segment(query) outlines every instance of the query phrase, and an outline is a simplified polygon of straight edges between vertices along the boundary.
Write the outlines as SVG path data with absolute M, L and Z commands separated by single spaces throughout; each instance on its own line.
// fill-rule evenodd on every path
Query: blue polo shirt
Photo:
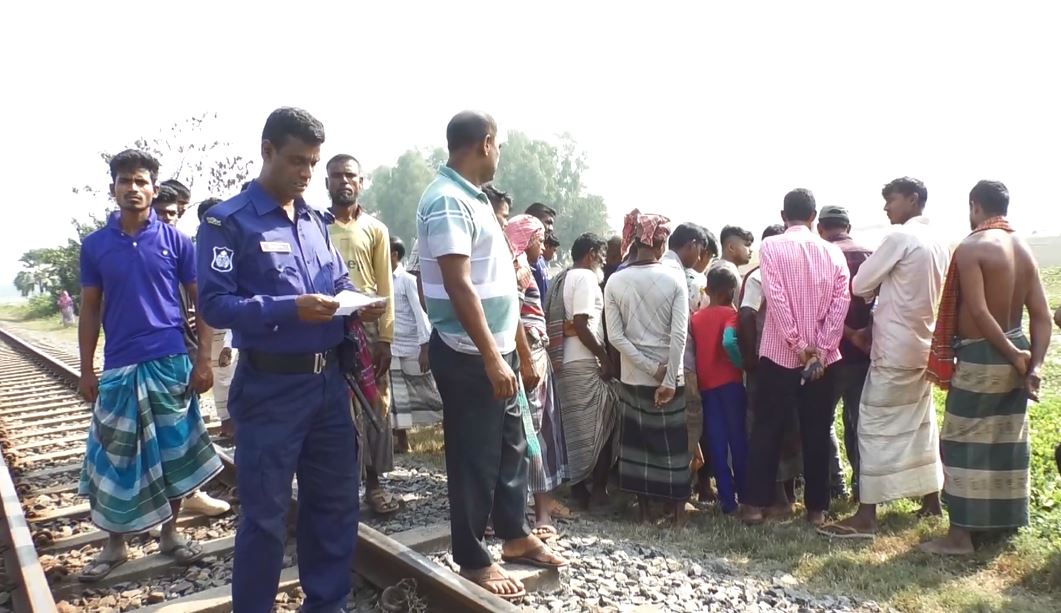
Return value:
M 104 369 L 112 369 L 187 352 L 182 333 L 184 322 L 179 292 L 179 284 L 192 284 L 196 282 L 194 248 L 190 239 L 172 227 L 160 222 L 153 211 L 140 231 L 133 235 L 124 234 L 119 223 L 120 213 L 116 211 L 111 214 L 105 227 L 85 237 L 82 242 L 80 256 L 81 286 L 101 288 L 103 297 L 102 323 L 104 332 Z
M 301 199 L 295 201 L 295 220 L 291 220 L 273 197 L 256 180 L 241 194 L 210 209 L 197 233 L 199 312 L 213 328 L 232 330 L 234 347 L 279 353 L 311 353 L 327 351 L 339 344 L 344 334 L 342 318 L 337 317 L 326 323 L 307 323 L 298 319 L 295 300 L 300 294 L 313 293 L 333 296 L 343 289 L 354 290 L 346 266 L 333 247 L 322 218 Z

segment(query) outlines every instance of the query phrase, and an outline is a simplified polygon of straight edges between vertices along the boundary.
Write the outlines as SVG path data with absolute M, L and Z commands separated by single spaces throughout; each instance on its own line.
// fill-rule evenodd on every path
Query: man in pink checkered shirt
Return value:
M 759 351 L 758 376 L 771 384 L 763 386 L 756 400 L 755 419 L 749 447 L 748 482 L 741 518 L 746 524 L 760 524 L 764 518 L 764 508 L 774 505 L 775 483 L 785 419 L 795 411 L 799 417 L 804 462 L 805 500 L 808 521 L 815 525 L 823 525 L 830 501 L 829 486 L 830 432 L 834 409 L 831 365 L 840 359 L 839 344 L 850 299 L 848 266 L 841 250 L 811 230 L 817 214 L 813 193 L 805 189 L 796 189 L 786 195 L 781 214 L 787 228 L 784 234 L 763 240 L 760 252 L 762 291 L 768 308 Z

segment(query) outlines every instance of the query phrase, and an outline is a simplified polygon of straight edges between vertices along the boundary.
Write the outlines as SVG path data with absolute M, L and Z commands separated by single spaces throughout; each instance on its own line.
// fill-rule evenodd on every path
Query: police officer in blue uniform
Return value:
M 335 316 L 338 305 L 334 295 L 352 287 L 345 264 L 336 254 L 320 216 L 301 199 L 319 159 L 324 136 L 323 125 L 304 110 L 283 107 L 270 114 L 263 131 L 261 148 L 263 164 L 260 176 L 239 195 L 211 209 L 199 228 L 197 254 L 201 314 L 211 326 L 230 329 L 241 356 L 230 389 L 229 408 L 235 429 L 237 477 L 242 509 L 237 532 L 233 576 L 233 609 L 238 613 L 266 613 L 272 609 L 281 570 L 293 478 L 297 473 L 299 502 L 297 533 L 299 574 L 305 597 L 303 612 L 342 612 L 351 586 L 350 574 L 357 532 L 359 475 L 357 439 L 348 389 L 338 365 L 337 348 L 344 336 L 343 319 Z

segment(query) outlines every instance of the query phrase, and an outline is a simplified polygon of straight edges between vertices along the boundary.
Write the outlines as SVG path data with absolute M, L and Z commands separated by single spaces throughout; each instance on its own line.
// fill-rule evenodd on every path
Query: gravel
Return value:
M 386 534 L 391 534 L 429 525 L 448 522 L 448 504 L 446 478 L 444 473 L 408 455 L 400 455 L 395 458 L 395 469 L 381 478 L 381 484 L 388 492 L 402 500 L 402 509 L 388 517 L 380 517 L 371 512 L 363 513 L 361 517 L 362 522 Z M 363 498 L 365 488 L 361 488 L 361 497 Z
M 522 604 L 525 612 L 573 611 L 600 613 L 605 611 L 626 612 L 641 606 L 655 606 L 657 610 L 692 613 L 702 611 L 849 611 L 870 612 L 883 610 L 878 605 L 830 595 L 813 595 L 799 588 L 798 581 L 789 575 L 756 576 L 729 566 L 724 562 L 676 556 L 657 548 L 587 535 L 575 535 L 582 531 L 569 529 L 569 535 L 554 541 L 555 548 L 571 562 L 570 567 L 562 572 L 562 589 L 550 594 L 532 592 Z
M 551 592 L 530 592 L 519 604 L 525 613 L 621 613 L 653 611 L 683 613 L 746 611 L 780 611 L 796 613 L 821 612 L 846 612 L 873 613 L 887 610 L 873 602 L 857 601 L 848 597 L 808 593 L 792 575 L 759 576 L 734 568 L 723 562 L 671 555 L 658 548 L 587 535 L 568 535 L 553 541 L 552 546 L 569 560 L 570 566 L 561 570 L 561 587 Z M 438 552 L 430 556 L 438 563 L 456 572 L 457 568 L 448 552 Z M 501 544 L 494 539 L 489 545 L 492 554 L 499 559 Z
M 570 561 L 570 566 L 561 571 L 561 588 L 552 592 L 532 592 L 519 604 L 526 613 L 618 613 L 660 611 L 683 613 L 714 611 L 857 612 L 868 613 L 887 610 L 876 603 L 861 601 L 845 596 L 809 592 L 789 574 L 759 575 L 706 554 L 693 558 L 662 547 L 599 537 L 608 530 L 602 520 L 584 513 L 579 520 L 563 522 L 560 526 L 563 536 L 549 543 Z M 424 508 L 434 521 L 448 521 L 443 471 L 421 466 L 402 478 L 427 490 L 433 486 L 438 488 L 439 498 Z M 430 555 L 436 562 L 458 572 L 450 553 L 446 551 Z M 495 559 L 500 559 L 501 541 L 492 538 L 487 543 Z M 398 462 L 406 469 L 416 461 L 399 457 Z

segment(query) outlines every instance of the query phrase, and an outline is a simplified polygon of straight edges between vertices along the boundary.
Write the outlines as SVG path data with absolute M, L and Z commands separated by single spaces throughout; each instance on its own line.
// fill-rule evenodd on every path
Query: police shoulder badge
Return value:
M 211 264 L 211 268 L 218 272 L 226 273 L 232 271 L 233 263 L 232 257 L 235 253 L 232 249 L 225 247 L 213 247 L 213 258 Z
M 206 216 L 205 220 L 208 224 L 221 227 L 222 223 L 221 220 L 215 217 L 211 216 Z

